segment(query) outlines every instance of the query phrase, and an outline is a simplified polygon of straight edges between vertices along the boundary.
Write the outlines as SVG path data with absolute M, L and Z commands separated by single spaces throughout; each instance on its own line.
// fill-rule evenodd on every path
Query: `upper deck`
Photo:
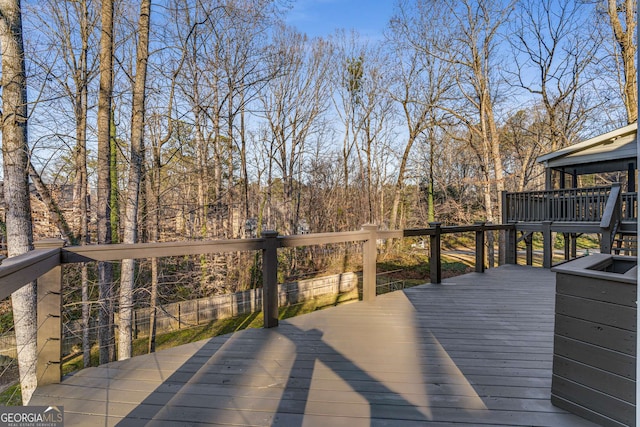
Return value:
M 444 280 L 443 284 L 425 285 L 380 296 L 373 300 L 340 306 L 280 322 L 277 328 L 247 330 L 152 354 L 84 370 L 58 383 L 38 388 L 31 405 L 65 405 L 65 425 L 136 425 L 170 426 L 191 425 L 330 426 L 405 426 L 498 425 L 584 426 L 594 425 L 551 405 L 550 394 L 552 367 L 555 275 L 548 270 L 524 266 L 510 265 Z

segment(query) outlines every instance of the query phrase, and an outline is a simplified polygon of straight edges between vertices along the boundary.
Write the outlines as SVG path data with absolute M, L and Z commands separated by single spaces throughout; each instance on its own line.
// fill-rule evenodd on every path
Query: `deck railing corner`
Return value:
M 38 386 L 61 382 L 62 364 L 62 270 L 61 263 L 57 265 L 37 279 L 37 320 L 38 324 L 37 333 L 37 349 L 38 355 L 37 370 Z M 35 249 L 61 249 L 64 245 L 64 241 L 60 239 L 48 239 L 34 243 Z

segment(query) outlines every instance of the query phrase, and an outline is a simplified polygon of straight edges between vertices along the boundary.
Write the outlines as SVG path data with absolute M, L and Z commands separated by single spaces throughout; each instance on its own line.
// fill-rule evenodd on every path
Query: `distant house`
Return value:
M 34 240 L 60 237 L 61 233 L 55 223 L 48 208 L 39 195 L 34 186 L 30 183 L 30 198 Z M 62 185 L 49 187 L 53 197 L 55 199 L 66 218 L 72 219 L 73 201 L 73 185 Z M 6 216 L 4 197 L 4 183 L 0 181 L 0 220 L 4 225 Z M 0 241 L 3 250 L 5 244 L 6 238 L 3 232 Z

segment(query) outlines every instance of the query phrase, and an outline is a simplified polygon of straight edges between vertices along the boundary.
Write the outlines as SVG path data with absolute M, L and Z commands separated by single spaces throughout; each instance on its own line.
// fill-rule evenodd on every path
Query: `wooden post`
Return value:
M 509 242 L 510 237 L 507 230 L 498 230 L 498 265 L 508 264 L 511 257 L 510 253 Z M 509 203 L 506 190 L 501 192 L 502 206 L 502 224 L 505 225 L 509 223 Z
M 370 233 L 368 240 L 364 242 L 363 249 L 363 301 L 371 301 L 376 298 L 377 284 L 376 276 L 377 248 L 377 234 L 378 226 L 373 224 L 367 224 L 362 226 L 362 229 Z
M 264 328 L 278 327 L 278 303 L 277 280 L 278 261 L 277 256 L 277 250 L 279 245 L 278 238 L 278 231 L 267 230 L 262 232 L 262 238 L 265 239 L 263 250 L 263 302 Z
M 526 265 L 531 266 L 533 265 L 533 243 L 532 245 L 533 240 L 532 238 L 533 234 L 532 233 L 528 233 L 525 237 L 524 239 L 526 248 Z
M 571 233 L 570 236 L 571 243 L 570 244 L 570 254 L 572 259 L 578 258 L 577 257 L 577 234 L 575 233 Z
M 604 254 L 608 254 L 612 253 L 612 246 L 619 223 L 622 217 L 621 208 L 621 192 L 620 183 L 613 183 L 605 205 L 600 224 L 601 231 L 600 248 L 600 252 Z
M 543 246 L 543 268 L 551 268 L 552 264 L 553 256 L 552 237 L 551 228 L 552 221 L 542 221 Z
M 509 223 L 509 212 L 510 208 L 509 204 L 509 200 L 507 196 L 508 192 L 506 191 L 502 191 L 501 193 L 502 207 L 502 223 L 505 224 Z
M 515 227 L 511 227 L 504 230 L 505 236 L 505 264 L 517 264 L 517 232 Z
M 441 222 L 430 222 L 429 226 L 435 229 L 435 233 L 432 235 L 430 235 L 430 280 L 432 284 L 437 284 L 441 283 L 442 279 L 441 266 L 441 250 L 440 246 L 441 238 Z
M 475 267 L 475 271 L 482 274 L 485 270 L 485 232 L 484 228 L 485 222 L 476 222 L 475 225 L 480 227 L 475 233 L 475 248 L 476 254 Z M 505 194 L 503 191 L 503 195 Z M 503 198 L 504 201 L 504 195 Z
M 138 321 L 137 310 L 133 310 L 132 312 L 133 318 L 133 339 L 137 339 L 138 337 Z
M 62 269 L 59 265 L 40 277 L 37 281 L 37 319 L 38 323 L 37 340 L 38 357 L 37 362 L 37 376 L 38 386 L 60 383 L 62 375 L 62 318 L 61 314 L 62 302 Z M 34 243 L 35 249 L 50 249 L 63 247 L 64 241 L 60 239 L 48 239 Z
M 571 239 L 571 234 L 569 233 L 563 233 L 564 243 L 564 260 L 566 261 L 570 259 L 571 251 L 570 253 L 571 247 L 570 248 Z

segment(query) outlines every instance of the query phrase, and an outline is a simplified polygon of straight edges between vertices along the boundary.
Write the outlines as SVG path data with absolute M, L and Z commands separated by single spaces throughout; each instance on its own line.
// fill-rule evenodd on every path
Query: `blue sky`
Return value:
M 287 23 L 292 26 L 312 37 L 330 35 L 337 29 L 356 30 L 363 36 L 371 38 L 379 38 L 393 12 L 395 1 L 391 0 L 296 0 L 293 4 L 292 10 L 288 12 Z

